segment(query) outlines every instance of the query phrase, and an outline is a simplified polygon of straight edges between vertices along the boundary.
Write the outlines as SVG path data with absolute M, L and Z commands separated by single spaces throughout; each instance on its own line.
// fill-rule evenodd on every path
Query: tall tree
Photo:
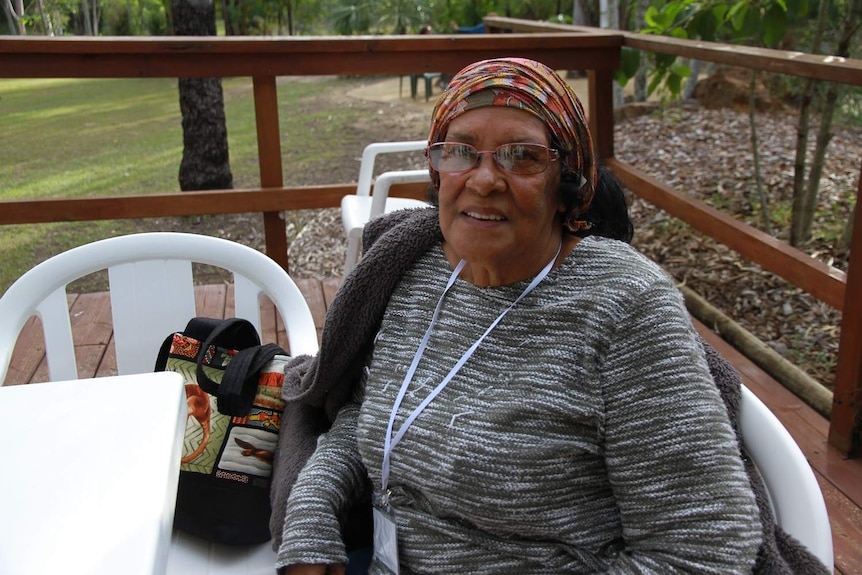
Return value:
M 795 246 L 810 239 L 818 200 L 820 180 L 822 175 L 827 148 L 832 137 L 831 126 L 833 117 L 840 100 L 843 85 L 828 82 L 823 103 L 814 153 L 806 186 L 804 180 L 805 163 L 803 154 L 801 161 L 799 147 L 806 145 L 808 133 L 807 118 L 807 107 L 811 105 L 810 94 L 806 89 L 803 99 L 805 125 L 802 124 L 803 118 L 802 112 L 800 116 L 797 140 L 797 154 L 795 166 L 794 195 L 791 224 L 790 243 Z M 855 36 L 862 26 L 862 0 L 849 0 L 846 13 L 835 50 L 833 55 L 844 58 L 849 57 Z M 852 212 L 847 227 L 852 226 Z M 819 44 L 821 38 L 815 38 Z M 819 52 L 819 45 L 814 49 Z
M 610 29 L 620 29 L 619 12 L 619 4 L 618 0 L 600 0 L 600 24 L 601 28 Z M 612 94 L 614 108 L 620 107 L 623 103 L 623 87 L 618 83 L 614 83 Z
M 646 65 L 639 65 L 635 76 L 634 91 L 635 102 L 643 102 L 647 100 L 647 72 Z M 645 28 L 645 14 L 650 5 L 649 0 L 636 0 L 635 25 L 637 30 Z
M 94 36 L 94 29 L 90 17 L 90 9 L 88 0 L 81 0 L 81 18 L 84 30 L 84 34 L 88 36 Z
M 26 35 L 26 30 L 24 22 L 24 11 L 23 0 L 9 0 L 3 1 L 4 9 L 11 34 Z
M 573 24 L 585 26 L 588 25 L 588 19 L 584 4 L 586 0 L 574 0 L 573 5 Z
M 180 78 L 178 83 L 183 132 L 183 155 L 179 172 L 180 189 L 186 191 L 233 188 L 232 175 L 230 167 L 222 85 L 220 78 Z M 177 35 L 196 36 L 216 36 L 215 9 L 212 0 L 172 0 L 174 30 Z
M 52 21 L 50 15 L 47 11 L 45 5 L 44 0 L 37 0 L 37 5 L 43 27 L 43 31 L 46 36 L 54 37 L 54 30 Z
M 416 31 L 430 20 L 430 7 L 427 0 L 379 0 L 375 3 L 376 25 L 379 29 L 396 34 L 405 34 L 412 31 Z
M 797 138 L 794 171 L 794 182 L 793 205 L 790 230 L 790 244 L 796 246 L 800 244 L 804 234 L 805 222 L 813 217 L 803 217 L 802 212 L 806 203 L 805 175 L 807 155 L 807 144 L 810 126 L 809 121 L 816 83 L 812 77 L 805 81 L 800 100 L 799 113 L 797 120 Z M 811 53 L 816 54 L 821 53 L 821 46 L 826 25 L 829 4 L 827 0 L 822 0 L 818 10 L 818 15 L 811 47 Z

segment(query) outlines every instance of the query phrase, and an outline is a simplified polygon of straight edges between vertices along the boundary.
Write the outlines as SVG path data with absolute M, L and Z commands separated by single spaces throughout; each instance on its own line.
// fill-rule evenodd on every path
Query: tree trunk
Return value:
M 9 0 L 5 0 L 3 3 L 4 11 L 6 18 L 8 29 L 10 35 L 14 35 L 18 34 L 17 21 L 15 17 L 13 8 Z
M 26 35 L 26 30 L 23 17 L 24 11 L 23 0 L 5 0 L 4 5 L 8 21 L 13 34 L 22 35 Z
M 800 215 L 799 234 L 798 240 L 807 242 L 811 235 L 818 199 L 819 185 L 823 170 L 827 148 L 832 138 L 831 125 L 841 89 L 840 85 L 830 83 L 826 96 L 817 137 L 816 145 L 802 205 L 802 211 Z
M 854 230 L 855 209 L 861 209 L 857 203 L 851 211 L 840 238 L 836 247 L 840 250 L 849 250 Z M 862 178 L 861 174 L 859 178 Z
M 619 29 L 619 5 L 618 0 L 600 0 L 600 24 L 601 28 L 610 29 Z M 613 82 L 613 107 L 616 108 L 622 106 L 624 98 L 623 95 L 623 89 L 618 83 Z
M 805 83 L 800 104 L 797 126 L 797 133 L 794 168 L 794 181 L 789 242 L 794 247 L 799 246 L 805 239 L 804 228 L 809 227 L 814 214 L 804 214 L 804 207 L 807 203 L 805 180 L 807 149 L 807 144 L 809 132 L 810 110 L 813 99 L 815 80 L 808 78 Z M 828 11 L 828 2 L 824 1 L 820 5 L 814 37 L 812 41 L 811 54 L 819 54 Z
M 94 36 L 98 36 L 100 28 L 100 13 L 99 0 L 92 0 L 91 5 L 91 23 L 93 31 Z
M 702 64 L 701 60 L 689 59 L 689 66 L 691 73 L 687 80 L 682 92 L 682 99 L 691 99 L 693 98 L 701 70 Z
M 755 183 L 758 197 L 761 208 L 764 231 L 768 234 L 772 235 L 771 224 L 771 218 L 769 212 L 768 201 L 763 188 L 759 157 L 757 132 L 756 127 L 755 102 L 756 82 L 757 74 L 756 70 L 751 70 L 749 112 L 754 171 Z
M 287 24 L 288 35 L 294 35 L 295 33 L 294 19 L 293 10 L 293 0 L 287 0 L 286 4 L 288 25 Z
M 634 87 L 634 97 L 636 102 L 645 102 L 647 99 L 647 61 L 642 52 L 641 61 L 638 70 L 635 76 Z M 645 27 L 645 14 L 650 5 L 650 0 L 637 0 L 636 5 L 636 25 L 638 31 Z
M 227 0 L 220 0 L 222 15 L 224 23 L 225 35 L 229 36 L 236 35 L 236 31 L 234 30 L 234 26 L 232 14 L 231 9 Z
M 841 85 L 830 84 L 825 99 L 814 155 L 806 187 L 802 184 L 802 188 L 794 190 L 794 202 L 791 225 L 791 245 L 796 245 L 810 239 L 818 199 L 820 182 L 826 150 L 832 137 L 831 124 L 841 91 Z M 844 27 L 834 56 L 848 58 L 854 36 L 859 30 L 862 23 L 862 0 L 854 0 L 849 3 L 847 16 L 844 20 Z M 797 145 L 797 162 L 799 153 L 799 139 Z M 795 183 L 800 176 L 795 173 Z M 797 215 L 797 205 L 801 210 Z
M 166 23 L 166 35 L 175 35 L 175 31 L 173 21 L 173 8 L 171 0 L 161 0 L 165 11 Z
M 583 5 L 586 0 L 574 0 L 573 5 L 573 24 L 583 26 L 590 25 Z
M 180 190 L 187 191 L 210 189 L 228 189 L 233 187 L 229 156 L 222 87 L 220 78 L 180 78 L 178 83 L 183 133 L 183 155 L 179 172 Z M 216 34 L 214 4 L 207 0 L 173 0 L 174 27 L 177 35 L 190 35 L 203 36 Z
M 53 26 L 51 21 L 50 16 L 45 9 L 44 0 L 37 0 L 37 5 L 42 23 L 45 36 L 53 37 L 54 33 Z
M 81 18 L 85 36 L 94 36 L 94 32 L 91 21 L 90 16 L 90 9 L 88 0 L 81 0 Z

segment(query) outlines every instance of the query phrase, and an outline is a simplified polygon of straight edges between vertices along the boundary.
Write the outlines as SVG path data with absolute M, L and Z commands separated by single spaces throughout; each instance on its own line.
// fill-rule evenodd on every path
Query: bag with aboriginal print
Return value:
M 238 318 L 218 319 L 197 317 L 190 320 L 185 330 L 168 336 L 160 349 L 155 371 L 176 371 L 184 376 L 188 410 L 174 522 L 175 527 L 193 535 L 218 543 L 238 545 L 263 542 L 270 540 L 269 521 L 271 512 L 269 495 L 273 461 L 284 403 L 281 397 L 284 364 L 290 359 L 283 349 L 273 344 L 261 345 L 258 333 L 250 322 Z

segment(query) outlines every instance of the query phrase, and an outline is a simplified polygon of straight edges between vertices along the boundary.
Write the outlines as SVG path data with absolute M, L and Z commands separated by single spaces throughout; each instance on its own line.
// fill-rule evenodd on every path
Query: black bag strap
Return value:
M 273 357 L 280 354 L 286 356 L 286 351 L 276 344 L 266 344 L 241 350 L 233 357 L 225 370 L 217 395 L 217 403 L 218 411 L 223 414 L 242 417 L 248 414 L 253 403 L 259 383 L 260 372 Z
M 199 340 L 202 342 L 196 358 L 196 377 L 198 385 L 206 392 L 215 396 L 219 395 L 219 385 L 211 380 L 206 374 L 203 368 L 203 360 L 210 345 L 239 351 L 260 345 L 260 340 L 256 330 L 252 324 L 246 320 L 239 318 L 229 318 L 222 320 L 212 320 L 217 322 L 205 338 Z M 194 330 L 206 328 L 209 318 L 196 318 L 189 323 L 195 322 Z M 192 337 L 198 338 L 191 334 L 185 334 Z M 198 319 L 205 320 L 198 323 Z
M 154 369 L 155 372 L 165 371 L 167 360 L 172 343 L 174 334 L 170 334 L 162 343 L 159 349 Z
M 203 343 L 215 331 L 223 324 L 227 322 L 232 322 L 238 318 L 221 319 L 223 318 L 196 317 L 190 319 L 182 333 L 186 336 L 193 338 Z M 242 322 L 247 320 L 238 320 Z
M 219 324 L 225 320 L 221 319 L 201 317 L 197 317 L 190 319 L 182 334 L 195 339 L 200 342 L 204 342 L 213 330 L 217 328 Z M 174 334 L 172 333 L 166 337 L 159 349 L 155 366 L 154 371 L 164 371 L 166 367 L 171 346 L 173 342 Z

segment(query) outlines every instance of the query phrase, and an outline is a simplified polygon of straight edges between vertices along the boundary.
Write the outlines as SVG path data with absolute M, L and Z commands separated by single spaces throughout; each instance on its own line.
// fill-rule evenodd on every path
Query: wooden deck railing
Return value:
M 267 253 L 287 268 L 287 235 L 280 213 L 287 210 L 338 206 L 342 196 L 355 189 L 348 183 L 296 188 L 283 188 L 276 77 L 300 75 L 400 75 L 419 71 L 452 72 L 475 60 L 509 54 L 535 58 L 556 69 L 587 70 L 589 78 L 588 108 L 597 151 L 631 190 L 844 313 L 832 415 L 831 442 L 844 453 L 852 453 L 858 445 L 860 379 L 862 375 L 862 308 L 847 294 L 862 293 L 862 261 L 851 257 L 848 274 L 836 270 L 774 239 L 685 196 L 627 164 L 614 159 L 612 94 L 613 71 L 619 66 L 621 46 L 853 84 L 862 86 L 862 61 L 829 61 L 825 58 L 577 27 L 564 27 L 489 16 L 486 26 L 517 33 L 468 36 L 241 38 L 237 37 L 81 38 L 0 37 L 0 78 L 252 77 L 253 81 L 261 189 L 177 193 L 170 191 L 143 196 L 0 201 L 0 225 L 13 224 L 175 216 L 262 211 Z M 862 253 L 861 212 L 857 209 L 852 253 Z M 395 194 L 421 197 L 422 192 L 416 185 L 392 189 Z

